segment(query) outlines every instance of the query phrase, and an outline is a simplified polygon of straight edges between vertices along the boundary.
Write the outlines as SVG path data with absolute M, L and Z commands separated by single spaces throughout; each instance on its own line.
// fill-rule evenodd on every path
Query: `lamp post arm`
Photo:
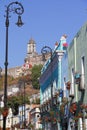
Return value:
M 44 53 L 42 52 L 47 50 L 45 49 L 49 49 L 52 54 L 52 49 L 50 47 L 46 46 L 45 46 L 41 49 L 41 53 Z
M 49 46 L 45 46 L 41 49 L 41 53 L 43 54 L 43 57 L 47 52 L 50 52 L 51 56 L 51 63 L 52 61 L 52 50 Z M 48 51 L 47 50 L 48 48 Z
M 12 11 L 19 15 L 22 15 L 24 11 L 24 9 L 21 3 L 17 2 L 14 2 L 10 3 L 7 7 L 6 13 L 7 11 L 6 16 L 7 18 L 9 16 L 9 12 L 13 12 Z M 11 5 L 14 5 L 12 4 L 17 5 L 19 6 L 15 8 L 14 6 L 14 8 L 10 8 Z
M 13 12 L 19 15 L 22 15 L 24 11 L 24 9 L 21 3 L 17 2 L 13 2 L 11 3 L 7 6 L 6 13 L 6 17 L 5 15 L 6 19 L 6 23 L 5 24 L 7 28 L 9 25 L 9 13 L 12 12 Z M 18 7 L 14 8 L 16 7 L 12 8 L 9 8 L 13 5 L 18 5 Z

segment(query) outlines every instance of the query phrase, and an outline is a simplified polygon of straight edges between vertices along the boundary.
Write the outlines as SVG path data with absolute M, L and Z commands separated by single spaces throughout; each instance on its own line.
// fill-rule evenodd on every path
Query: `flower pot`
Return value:
M 53 124 L 56 124 L 57 123 L 57 119 L 55 117 L 53 120 Z
M 75 116 L 73 119 L 76 121 L 74 122 L 78 122 L 78 118 L 79 120 L 78 116 Z
M 73 114 L 76 112 L 72 109 L 74 108 L 70 108 L 69 111 Z
M 66 97 L 65 96 L 62 100 L 63 103 L 66 104 L 68 103 L 68 98 Z
M 52 117 L 54 115 L 54 111 L 50 110 L 52 111 L 49 112 Z
M 3 117 L 7 117 L 8 113 L 9 112 L 7 108 L 3 110 L 2 113 Z
M 82 118 L 83 116 L 83 114 L 82 113 L 78 113 L 78 118 Z

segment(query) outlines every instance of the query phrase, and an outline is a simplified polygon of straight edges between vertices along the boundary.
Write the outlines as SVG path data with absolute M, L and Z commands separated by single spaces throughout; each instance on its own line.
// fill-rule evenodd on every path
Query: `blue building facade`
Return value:
M 61 114 L 60 116 L 60 105 L 62 101 L 64 93 L 63 90 L 63 88 L 62 83 L 63 85 L 62 78 L 62 66 L 64 66 L 63 61 L 62 63 L 62 58 L 66 51 L 67 46 L 66 39 L 66 35 L 63 35 L 60 40 L 60 43 L 57 45 L 52 53 L 52 57 L 46 61 L 46 62 L 43 67 L 41 71 L 40 84 L 40 94 L 41 100 L 40 98 L 41 104 L 41 111 L 42 125 L 44 130 L 55 130 L 59 129 L 61 130 L 62 128 L 62 124 L 61 119 L 62 121 L 61 115 L 64 116 Z M 67 53 L 65 56 L 67 57 Z
M 41 109 L 42 125 L 44 130 L 86 130 L 87 128 L 87 80 L 87 22 L 86 22 L 77 33 L 70 44 L 68 48 L 67 49 L 66 36 L 64 35 L 62 36 L 59 43 L 55 48 L 52 54 L 52 61 L 49 59 L 43 67 L 42 69 L 42 73 L 40 79 L 41 105 Z

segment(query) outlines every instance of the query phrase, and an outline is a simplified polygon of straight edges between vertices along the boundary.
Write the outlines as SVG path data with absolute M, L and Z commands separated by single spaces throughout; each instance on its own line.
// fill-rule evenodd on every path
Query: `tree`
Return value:
M 13 115 L 17 115 L 18 114 L 18 110 L 19 106 L 24 104 L 25 103 L 30 104 L 30 102 L 27 95 L 25 95 L 25 102 L 23 98 L 24 98 L 23 95 L 22 95 L 18 94 L 20 95 L 8 97 L 8 100 L 7 104 L 8 108 L 12 108 Z
M 32 82 L 33 88 L 38 89 L 40 88 L 39 80 L 38 80 L 41 74 L 42 65 L 41 64 L 39 65 L 34 65 L 31 71 L 32 72 L 31 76 L 32 78 Z

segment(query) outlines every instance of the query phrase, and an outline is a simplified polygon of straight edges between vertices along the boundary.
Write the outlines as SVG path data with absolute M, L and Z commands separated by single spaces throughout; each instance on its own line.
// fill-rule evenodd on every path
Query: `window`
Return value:
M 10 119 L 8 117 L 8 123 L 10 123 Z
M 70 96 L 74 96 L 74 68 L 72 68 L 71 73 L 71 87 L 70 92 Z
M 54 80 L 53 85 L 53 96 L 55 94 L 56 90 L 56 80 Z
M 81 59 L 81 72 L 82 70 L 81 75 L 81 86 L 80 84 L 81 89 L 84 89 L 85 85 L 85 80 L 84 82 L 85 78 L 84 79 L 85 71 L 85 60 L 84 55 Z
M 64 76 L 64 97 L 66 97 L 66 78 Z

